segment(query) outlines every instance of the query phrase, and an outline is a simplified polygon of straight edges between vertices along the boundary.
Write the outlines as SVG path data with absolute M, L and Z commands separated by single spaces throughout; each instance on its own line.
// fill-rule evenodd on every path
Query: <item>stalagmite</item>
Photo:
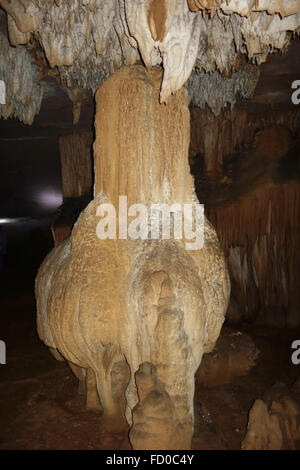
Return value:
M 196 202 L 188 162 L 188 150 L 190 131 L 187 93 L 182 89 L 170 98 L 167 105 L 160 105 L 159 98 L 162 76 L 160 68 L 147 71 L 142 65 L 122 69 L 107 80 L 96 94 L 97 108 L 95 121 L 96 139 L 94 144 L 95 164 L 94 199 L 82 213 L 73 230 L 70 240 L 66 240 L 50 253 L 39 270 L 36 285 L 39 335 L 46 345 L 57 351 L 73 366 L 77 366 L 77 375 L 82 379 L 93 376 L 93 380 L 86 380 L 89 407 L 98 407 L 95 391 L 95 385 L 106 415 L 124 412 L 122 402 L 116 398 L 115 386 L 126 395 L 126 418 L 131 428 L 130 439 L 134 449 L 146 449 L 153 445 L 161 449 L 190 449 L 193 427 L 194 376 L 203 354 L 212 350 L 219 335 L 227 306 L 230 288 L 226 265 L 214 230 L 206 219 L 204 226 L 204 245 L 202 249 L 190 251 L 186 249 L 186 238 L 175 239 L 173 231 L 170 239 L 153 238 L 149 225 L 143 237 L 140 219 L 137 229 L 140 235 L 130 238 L 130 227 L 120 223 L 117 238 L 99 239 L 99 220 L 103 206 L 104 212 L 119 206 L 119 196 L 127 196 L 128 215 L 137 216 L 131 205 L 141 203 L 149 210 L 151 204 L 186 204 Z M 168 418 L 164 426 L 160 419 L 161 413 Z M 130 370 L 130 380 L 125 380 L 128 365 Z
M 300 426 L 299 422 L 300 414 L 300 380 L 298 379 L 290 390 L 284 383 L 277 383 L 269 390 L 264 395 L 263 399 L 257 399 L 250 410 L 246 436 L 243 440 L 242 445 L 242 450 L 293 450 L 297 449 L 300 438 Z

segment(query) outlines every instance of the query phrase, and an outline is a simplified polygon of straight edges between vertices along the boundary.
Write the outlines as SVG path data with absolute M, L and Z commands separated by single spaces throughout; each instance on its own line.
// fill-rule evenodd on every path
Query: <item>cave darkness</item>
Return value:
M 199 201 L 204 204 L 206 215 L 215 228 L 230 267 L 231 297 L 223 328 L 215 349 L 210 355 L 205 356 L 196 375 L 195 412 L 195 430 L 191 449 L 239 450 L 245 438 L 250 410 L 256 400 L 264 400 L 270 413 L 277 416 L 282 435 L 281 449 L 300 449 L 300 404 L 299 361 L 292 361 L 293 350 L 300 347 L 300 256 L 298 243 L 300 226 L 300 104 L 292 102 L 292 84 L 300 78 L 300 39 L 294 39 L 286 53 L 270 55 L 260 67 L 260 77 L 253 96 L 247 100 L 238 94 L 235 106 L 228 105 L 217 117 L 207 108 L 201 109 L 191 103 L 191 137 L 189 153 L 189 163 Z M 88 92 L 81 104 L 79 123 L 74 124 L 74 106 L 66 90 L 52 77 L 44 77 L 42 81 L 46 90 L 40 111 L 32 125 L 27 125 L 14 118 L 0 119 L 0 234 L 3 245 L 0 263 L 0 339 L 6 343 L 6 364 L 0 364 L 0 450 L 104 449 L 129 450 L 128 425 L 124 419 L 117 423 L 106 422 L 98 411 L 86 411 L 83 396 L 77 393 L 77 380 L 66 363 L 55 361 L 37 335 L 34 283 L 38 269 L 46 255 L 68 235 L 81 212 L 92 198 L 93 175 L 88 189 L 80 194 L 63 194 L 62 171 L 62 154 L 74 136 L 86 136 L 86 154 L 93 166 L 95 98 Z M 267 432 L 274 433 L 275 426 L 266 423 L 270 416 L 261 412 L 257 419 Z M 282 430 L 293 418 L 295 422 L 288 438 Z M 269 233 L 265 233 L 264 221 L 269 221 Z M 0 9 L 2 17 L 2 32 L 4 11 Z

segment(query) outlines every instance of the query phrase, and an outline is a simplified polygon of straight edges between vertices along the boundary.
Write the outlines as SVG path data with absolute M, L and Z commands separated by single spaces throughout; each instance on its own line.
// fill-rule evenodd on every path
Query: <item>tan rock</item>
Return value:
M 167 105 L 158 104 L 162 75 L 156 70 L 147 72 L 143 67 L 129 67 L 120 70 L 101 87 L 97 94 L 95 157 L 95 198 L 80 215 L 70 238 L 63 242 L 48 255 L 38 273 L 36 287 L 39 335 L 46 345 L 57 350 L 69 362 L 83 370 L 82 379 L 92 374 L 94 381 L 87 382 L 87 402 L 91 408 L 97 408 L 96 388 L 105 414 L 112 415 L 122 412 L 122 404 L 114 392 L 117 386 L 119 398 L 122 390 L 126 397 L 126 417 L 130 427 L 138 424 L 140 414 L 132 411 L 138 404 L 148 430 L 154 417 L 157 421 L 161 403 L 168 419 L 156 431 L 160 438 L 154 441 L 147 431 L 138 442 L 134 431 L 132 445 L 137 448 L 161 447 L 162 440 L 165 449 L 189 447 L 193 431 L 194 375 L 201 361 L 202 353 L 212 351 L 223 323 L 229 297 L 230 285 L 224 258 L 215 231 L 209 222 L 205 220 L 205 242 L 201 250 L 186 251 L 186 240 L 116 239 L 100 240 L 96 234 L 99 217 L 97 213 L 100 204 L 111 202 L 117 207 L 119 195 L 128 195 L 128 204 L 143 202 L 147 208 L 151 203 L 186 203 L 196 201 L 188 165 L 188 149 L 190 134 L 187 94 L 183 89 L 171 97 Z M 151 391 L 139 392 L 143 398 L 139 400 L 135 374 L 145 362 L 155 367 L 155 382 L 163 384 Z M 182 431 L 172 435 L 170 422 L 174 424 Z M 129 382 L 126 371 L 128 366 L 130 370 Z
M 249 69 L 233 80 L 221 80 L 217 71 L 229 78 L 238 70 L 237 64 L 244 55 L 254 64 L 260 65 L 276 50 L 285 52 L 291 42 L 292 32 L 296 34 L 300 24 L 300 0 L 108 0 L 58 0 L 54 1 L 36 0 L 0 0 L 0 6 L 7 12 L 9 37 L 12 45 L 39 44 L 51 69 L 48 74 L 58 73 L 62 83 L 72 90 L 84 88 L 95 92 L 107 77 L 124 65 L 139 64 L 141 57 L 148 68 L 161 64 L 164 72 L 160 98 L 163 103 L 174 92 L 180 89 L 194 71 L 207 73 L 207 78 L 197 85 L 199 73 L 193 75 L 195 83 L 191 87 L 197 103 L 197 96 L 193 89 L 199 87 L 204 105 L 208 104 L 215 113 L 216 105 L 211 103 L 211 93 L 215 93 L 216 85 L 210 81 L 217 82 L 217 89 L 222 90 L 223 98 L 214 99 L 218 108 L 224 108 L 229 101 L 233 103 L 237 90 L 245 97 L 250 97 L 256 72 L 248 73 Z M 32 121 L 32 109 L 29 120 L 13 95 L 2 115 L 13 114 L 26 123 Z M 11 87 L 15 88 L 15 68 L 6 65 L 6 54 L 1 64 Z M 26 72 L 28 87 L 34 88 L 36 80 L 29 64 L 30 75 Z M 39 111 L 36 95 L 30 96 L 35 112 Z M 74 119 L 76 123 L 80 110 L 77 103 L 74 109 Z
M 247 433 L 242 443 L 242 449 L 247 450 L 295 450 L 300 440 L 300 390 L 299 379 L 289 391 L 285 385 L 280 383 L 276 384 L 269 390 L 265 394 L 264 398 L 256 400 L 250 411 L 247 429 Z

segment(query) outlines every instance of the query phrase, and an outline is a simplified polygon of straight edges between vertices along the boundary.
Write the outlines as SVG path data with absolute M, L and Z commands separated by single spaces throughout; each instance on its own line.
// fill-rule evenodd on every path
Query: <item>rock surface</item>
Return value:
M 221 249 L 213 227 L 205 220 L 204 246 L 201 250 L 186 251 L 185 240 L 101 239 L 96 236 L 99 217 L 99 204 L 111 202 L 118 208 L 118 195 L 127 194 L 129 205 L 142 201 L 148 208 L 150 203 L 186 203 L 195 201 L 191 177 L 188 166 L 189 123 L 188 100 L 184 89 L 171 97 L 167 105 L 159 104 L 161 73 L 156 70 L 148 72 L 142 67 L 123 68 L 110 78 L 97 93 L 95 157 L 95 198 L 82 213 L 73 230 L 70 240 L 66 240 L 50 253 L 39 270 L 36 285 L 39 336 L 49 348 L 57 349 L 66 360 L 77 367 L 77 377 L 87 383 L 88 404 L 92 402 L 97 390 L 105 413 L 111 415 L 122 412 L 119 399 L 114 398 L 115 385 L 126 393 L 126 420 L 132 425 L 133 410 L 139 401 L 135 375 L 141 365 L 147 362 L 155 367 L 157 379 L 163 384 L 160 397 L 172 411 L 170 419 L 179 429 L 174 442 L 174 436 L 163 432 L 159 445 L 165 448 L 189 448 L 193 432 L 194 375 L 204 353 L 212 350 L 220 332 L 228 302 L 230 289 L 228 275 Z M 147 432 L 138 447 L 149 448 Z M 126 381 L 126 363 L 130 369 L 130 381 Z M 154 411 L 150 402 L 150 421 Z M 149 413 L 145 411 L 147 424 Z
M 71 89 L 88 89 L 95 92 L 107 77 L 122 66 L 136 64 L 142 59 L 148 68 L 161 64 L 164 70 L 160 99 L 165 102 L 169 95 L 182 87 L 195 69 L 198 73 L 188 85 L 196 105 L 204 106 L 206 102 L 217 114 L 227 102 L 234 103 L 237 91 L 246 97 L 250 96 L 258 78 L 256 68 L 244 68 L 247 57 L 252 64 L 262 64 L 270 53 L 287 50 L 291 39 L 291 32 L 298 32 L 300 24 L 300 4 L 298 0 L 286 2 L 275 0 L 271 2 L 248 0 L 237 1 L 157 0 L 58 0 L 50 2 L 45 0 L 0 0 L 0 5 L 8 14 L 7 19 L 9 39 L 13 46 L 38 44 L 43 50 L 45 68 L 49 62 L 52 73 L 57 74 L 63 84 Z M 217 96 L 211 96 L 211 79 L 217 86 Z M 14 78 L 7 72 L 7 86 Z M 198 96 L 197 91 L 204 88 L 203 98 Z M 23 120 L 23 114 L 16 109 L 17 116 Z M 202 72 L 208 73 L 209 80 Z M 228 78 L 223 80 L 221 74 Z
M 202 111 L 194 107 L 191 112 L 192 133 L 190 152 L 191 170 L 195 177 L 195 185 L 198 198 L 205 206 L 207 215 L 217 232 L 227 258 L 231 281 L 232 297 L 227 314 L 228 320 L 256 320 L 262 323 L 281 327 L 298 325 L 300 320 L 299 272 L 298 268 L 300 257 L 298 238 L 300 218 L 296 215 L 300 211 L 299 164 L 299 113 L 297 109 L 289 111 L 251 112 L 238 108 L 225 110 L 217 119 L 211 112 Z M 288 227 L 289 235 L 282 227 Z
M 9 43 L 8 39 L 0 32 L 0 79 L 4 81 L 6 91 L 5 104 L 0 104 L 0 118 L 6 119 L 10 117 L 15 117 L 27 124 L 32 124 L 37 113 L 39 113 L 43 97 L 43 88 L 38 82 L 39 75 L 37 66 L 34 64 L 33 59 L 29 51 L 25 48 L 21 46 L 16 47 L 12 47 Z
M 280 383 L 275 384 L 270 390 L 266 392 L 263 399 L 257 399 L 250 411 L 246 437 L 244 439 L 242 443 L 242 449 L 247 450 L 293 450 L 298 448 L 300 438 L 300 380 L 298 379 L 290 391 L 284 384 Z

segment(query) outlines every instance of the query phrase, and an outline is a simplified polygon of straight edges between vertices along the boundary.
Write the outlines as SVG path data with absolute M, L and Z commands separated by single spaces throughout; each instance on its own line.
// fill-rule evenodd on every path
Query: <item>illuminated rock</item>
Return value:
M 194 375 L 204 353 L 212 350 L 219 335 L 228 303 L 230 288 L 228 274 L 216 234 L 209 222 L 205 220 L 205 236 L 203 249 L 188 251 L 184 240 L 98 239 L 96 234 L 98 222 L 97 211 L 100 204 L 110 202 L 116 207 L 119 195 L 127 194 L 128 204 L 143 202 L 147 207 L 152 203 L 188 203 L 195 200 L 192 177 L 189 172 L 188 153 L 190 130 L 187 93 L 183 89 L 170 98 L 167 105 L 159 103 L 161 76 L 160 70 L 147 71 L 143 66 L 122 69 L 107 80 L 97 93 L 95 157 L 95 198 L 82 213 L 74 228 L 70 239 L 63 242 L 49 254 L 39 271 L 36 284 L 39 335 L 46 345 L 57 351 L 72 365 L 81 381 L 87 380 L 87 402 L 91 408 L 98 408 L 98 394 L 105 413 L 109 415 L 123 412 L 121 399 L 116 398 L 115 389 L 122 390 L 126 397 L 126 419 L 132 428 L 131 437 L 134 448 L 147 448 L 154 443 L 148 431 L 138 437 L 143 421 L 145 429 L 151 429 L 153 416 L 157 419 L 161 404 L 168 416 L 169 427 L 158 428 L 157 448 L 189 448 L 193 432 Z M 150 389 L 158 399 L 158 403 L 152 407 L 153 394 L 147 399 L 144 385 L 140 411 L 134 409 L 139 400 L 135 374 L 143 363 L 150 363 L 155 369 L 154 385 Z M 126 379 L 129 365 L 130 380 Z

